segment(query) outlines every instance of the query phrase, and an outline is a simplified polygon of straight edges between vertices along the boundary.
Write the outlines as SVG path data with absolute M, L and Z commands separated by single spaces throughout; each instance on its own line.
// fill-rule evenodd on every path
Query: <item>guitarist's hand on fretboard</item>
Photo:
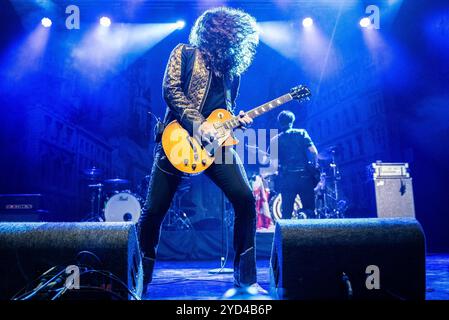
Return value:
M 243 111 L 240 111 L 239 114 L 239 120 L 242 128 L 244 129 L 251 125 L 253 121 L 254 120 Z

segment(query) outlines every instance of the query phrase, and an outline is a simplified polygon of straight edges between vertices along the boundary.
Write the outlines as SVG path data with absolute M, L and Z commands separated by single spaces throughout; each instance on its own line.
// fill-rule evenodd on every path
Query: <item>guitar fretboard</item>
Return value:
M 292 95 L 289 93 L 277 98 L 257 107 L 246 112 L 247 115 L 253 119 L 286 103 L 293 99 Z M 236 116 L 231 119 L 226 121 L 221 124 L 227 129 L 232 129 L 236 128 L 240 125 L 239 116 Z

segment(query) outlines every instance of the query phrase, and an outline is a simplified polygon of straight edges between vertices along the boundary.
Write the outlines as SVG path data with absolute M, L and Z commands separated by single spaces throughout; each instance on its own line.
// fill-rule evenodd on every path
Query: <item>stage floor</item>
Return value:
M 219 260 L 216 261 L 159 261 L 156 263 L 153 283 L 150 286 L 148 295 L 144 298 L 147 300 L 211 300 L 220 299 L 225 292 L 233 286 L 233 274 L 213 275 L 208 273 L 209 270 L 219 267 Z M 427 256 L 427 285 L 426 300 L 449 300 L 449 254 L 433 254 Z M 258 276 L 259 284 L 266 289 L 268 289 L 269 283 L 269 260 L 260 260 L 257 262 L 258 268 Z M 226 265 L 231 267 L 231 262 Z

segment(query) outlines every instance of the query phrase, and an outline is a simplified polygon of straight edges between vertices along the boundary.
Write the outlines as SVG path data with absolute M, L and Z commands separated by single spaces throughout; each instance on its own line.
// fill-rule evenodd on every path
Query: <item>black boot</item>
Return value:
M 143 298 L 147 295 L 148 291 L 148 287 L 152 280 L 153 271 L 154 267 L 155 259 L 150 258 L 146 257 L 142 257 L 143 277 L 143 285 L 142 298 Z

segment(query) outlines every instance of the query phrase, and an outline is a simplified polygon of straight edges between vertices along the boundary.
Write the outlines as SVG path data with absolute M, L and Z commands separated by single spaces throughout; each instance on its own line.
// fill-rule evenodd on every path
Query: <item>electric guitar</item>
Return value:
M 168 159 L 175 168 L 182 172 L 189 174 L 199 174 L 208 168 L 215 160 L 214 155 L 216 150 L 223 146 L 231 146 L 239 143 L 233 136 L 232 131 L 241 126 L 238 116 L 233 116 L 230 112 L 225 109 L 215 109 L 206 120 L 213 124 L 218 134 L 213 142 L 203 142 L 199 136 L 192 136 L 175 120 L 169 123 L 164 130 L 162 136 L 162 147 Z M 286 94 L 253 109 L 245 113 L 253 119 L 286 103 L 292 100 L 308 100 L 311 95 L 310 90 L 306 87 L 302 85 L 293 88 Z

